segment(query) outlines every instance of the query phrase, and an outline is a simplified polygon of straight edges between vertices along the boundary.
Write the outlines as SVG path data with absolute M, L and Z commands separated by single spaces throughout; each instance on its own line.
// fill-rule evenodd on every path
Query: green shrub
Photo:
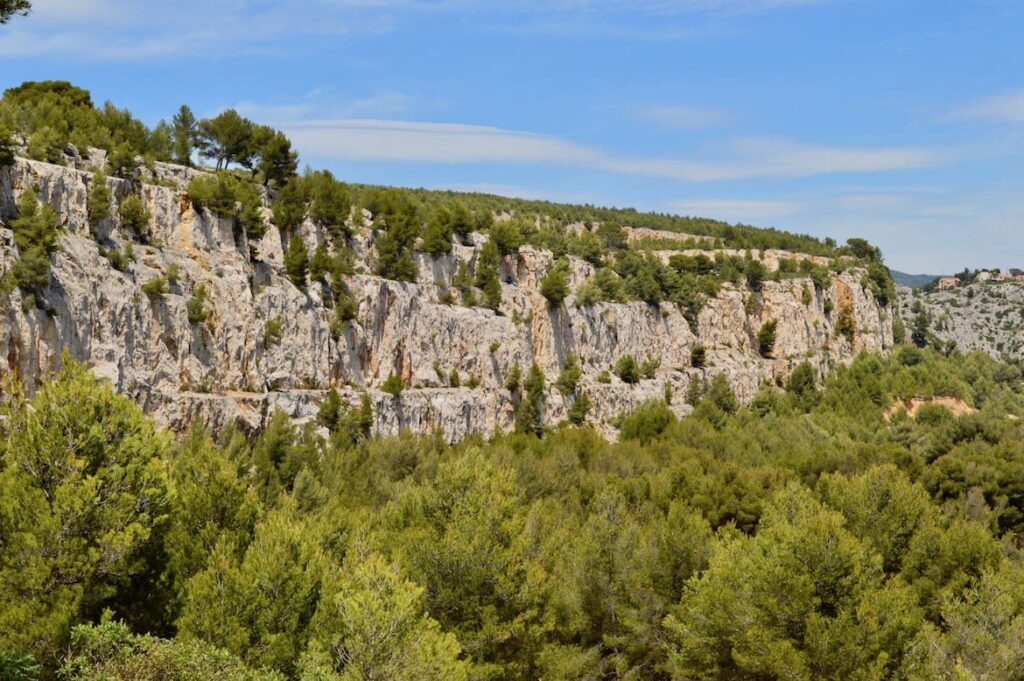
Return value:
M 206 302 L 208 298 L 207 290 L 204 284 L 200 283 L 194 287 L 192 296 L 186 303 L 186 310 L 189 323 L 194 325 L 204 323 L 209 319 L 209 314 L 206 308 Z
M 856 325 L 852 307 L 846 303 L 840 308 L 836 323 L 836 332 L 847 339 L 850 344 L 854 342 L 856 330 Z
M 622 419 L 620 423 L 620 440 L 625 441 L 633 440 L 646 443 L 658 437 L 677 420 L 676 416 L 662 400 L 651 400 L 642 404 L 633 412 Z
M 524 242 L 523 236 L 516 222 L 512 221 L 500 221 L 492 224 L 490 228 L 490 238 L 495 244 L 500 254 L 504 256 L 515 254 Z
M 93 174 L 90 188 L 87 199 L 87 215 L 90 226 L 94 228 L 102 221 L 110 217 L 110 209 L 112 197 L 111 192 L 107 184 L 107 175 L 102 171 L 98 171 Z
M 134 249 L 132 243 L 128 243 L 122 248 L 116 247 L 102 252 L 108 261 L 115 270 L 122 272 L 128 271 L 135 260 Z
M 777 320 L 771 319 L 761 325 L 756 337 L 759 353 L 764 357 L 770 357 L 774 349 L 777 333 Z
M 584 391 L 580 391 L 574 398 L 568 410 L 567 416 L 569 421 L 575 425 L 583 425 L 591 408 L 591 402 L 588 394 Z
M 294 285 L 301 290 L 305 290 L 307 283 L 307 274 L 309 262 L 307 246 L 302 238 L 297 235 L 293 235 L 289 241 L 284 256 L 284 264 L 287 275 Z
M 381 386 L 382 391 L 395 397 L 399 397 L 404 389 L 404 384 L 401 378 L 396 374 L 391 373 Z
M 159 275 L 142 284 L 141 291 L 151 299 L 157 299 L 168 293 L 169 288 L 165 277 Z
M 60 671 L 60 678 L 88 681 L 164 681 L 175 679 L 222 679 L 226 681 L 283 681 L 284 677 L 274 672 L 248 670 L 240 660 L 219 648 L 198 640 L 165 640 L 146 635 L 135 635 L 122 623 L 109 622 L 93 626 L 86 625 L 77 626 L 71 631 L 69 653 Z
M 194 205 L 200 209 L 205 208 L 221 218 L 234 219 L 249 238 L 260 238 L 265 234 L 266 226 L 260 213 L 260 193 L 251 183 L 241 179 L 229 172 L 220 172 L 213 174 L 203 174 L 192 178 L 187 187 L 187 192 Z
M 703 345 L 697 344 L 692 348 L 690 358 L 692 367 L 697 368 L 704 368 L 706 365 L 706 349 Z
M 564 365 L 555 384 L 557 389 L 564 395 L 570 395 L 576 391 L 582 374 L 582 370 L 580 366 L 578 358 L 575 354 L 570 353 L 566 356 Z
M 513 364 L 507 373 L 504 384 L 505 389 L 513 393 L 519 390 L 521 378 L 521 370 L 518 364 Z
M 548 301 L 552 305 L 556 307 L 560 306 L 568 295 L 568 263 L 565 261 L 558 261 L 545 275 L 541 280 L 540 287 L 540 292 Z
M 151 214 L 143 201 L 137 196 L 133 194 L 125 198 L 119 209 L 119 214 L 122 226 L 132 230 L 139 234 L 144 234 L 151 218 Z
M 616 375 L 624 382 L 628 384 L 634 384 L 639 382 L 641 375 L 639 366 L 634 358 L 630 355 L 623 355 L 616 363 L 614 370 Z
M 10 224 L 18 251 L 18 257 L 10 271 L 14 284 L 27 295 L 24 301 L 42 306 L 42 293 L 49 281 L 51 255 L 58 249 L 58 241 L 60 229 L 56 212 L 47 204 L 40 204 L 34 191 L 30 189 L 23 192 L 18 202 L 18 216 Z
M 543 433 L 542 413 L 545 390 L 545 377 L 538 365 L 534 363 L 531 367 L 523 384 L 524 395 L 515 413 L 515 421 L 517 430 L 524 433 L 539 435 Z
M 30 159 L 56 164 L 63 164 L 65 159 L 64 152 L 66 141 L 55 129 L 48 127 L 43 127 L 30 135 L 28 139 L 27 152 Z
M 8 167 L 14 164 L 16 159 L 15 150 L 16 149 L 14 140 L 10 130 L 0 124 L 0 168 Z
M 276 316 L 266 320 L 264 328 L 264 347 L 269 348 L 278 345 L 281 341 L 283 337 L 283 323 L 280 316 Z
M 654 379 L 657 370 L 660 366 L 661 362 L 659 358 L 650 356 L 639 366 L 639 372 L 641 377 L 647 379 Z
M 589 307 L 601 301 L 602 295 L 601 290 L 591 281 L 586 281 L 578 286 L 575 293 L 575 303 L 577 307 Z

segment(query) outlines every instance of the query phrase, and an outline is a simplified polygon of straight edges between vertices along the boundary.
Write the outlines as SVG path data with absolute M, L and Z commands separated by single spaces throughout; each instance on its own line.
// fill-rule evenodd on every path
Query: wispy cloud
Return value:
M 327 115 L 342 118 L 377 117 L 398 115 L 410 111 L 416 102 L 416 98 L 411 95 L 391 90 L 380 90 L 364 96 L 353 96 L 344 94 L 332 87 L 323 87 L 312 90 L 298 101 L 278 104 L 271 104 L 246 101 L 235 104 L 234 108 L 243 115 L 263 123 L 275 125 L 317 116 L 321 117 Z M 208 112 L 212 115 L 217 112 Z
M 654 18 L 662 23 L 645 27 L 639 35 L 659 31 L 667 35 L 678 35 L 681 30 L 693 30 L 685 26 L 686 17 L 694 15 L 753 14 L 826 3 L 837 0 L 509 0 L 498 4 L 487 0 L 258 0 L 179 0 L 163 3 L 128 0 L 35 0 L 32 18 L 0 30 L 0 56 L 21 57 L 47 56 L 83 58 L 99 62 L 172 56 L 211 58 L 223 56 L 273 53 L 287 43 L 291 51 L 307 46 L 297 36 L 338 36 L 388 32 L 412 26 L 425 15 L 472 15 L 483 20 L 477 26 L 504 32 L 515 31 L 517 26 L 534 32 L 539 22 L 565 34 L 577 32 L 583 27 L 600 27 L 602 31 L 626 30 L 637 35 L 619 19 Z M 201 28 L 182 22 L 182 17 L 201 17 Z
M 1007 92 L 980 100 L 952 112 L 947 118 L 956 120 L 971 119 L 1016 124 L 1024 124 L 1024 89 Z
M 731 117 L 727 113 L 712 109 L 679 104 L 670 105 L 652 105 L 633 108 L 631 114 L 634 119 L 668 129 L 689 129 L 710 127 L 722 124 L 729 121 Z
M 747 139 L 723 143 L 718 155 L 695 158 L 631 156 L 553 136 L 477 125 L 370 119 L 303 120 L 282 125 L 300 149 L 312 157 L 350 160 L 454 164 L 538 164 L 580 167 L 618 174 L 663 178 L 687 182 L 727 181 L 754 178 L 790 178 L 837 173 L 868 173 L 940 165 L 948 160 L 949 153 L 936 149 L 891 147 L 865 148 L 810 145 L 775 139 Z

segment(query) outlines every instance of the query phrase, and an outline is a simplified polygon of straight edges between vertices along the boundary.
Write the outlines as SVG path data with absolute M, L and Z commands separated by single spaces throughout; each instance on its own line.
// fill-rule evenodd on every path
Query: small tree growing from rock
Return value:
M 757 334 L 757 340 L 759 352 L 762 356 L 767 358 L 771 356 L 776 342 L 777 330 L 777 320 L 771 319 L 762 325 Z
M 397 374 L 391 373 L 381 386 L 382 391 L 395 397 L 399 397 L 404 389 L 404 384 L 401 378 Z
M 309 261 L 308 250 L 304 241 L 300 236 L 294 234 L 289 241 L 287 249 L 284 256 L 284 262 L 287 275 L 294 285 L 301 290 L 305 290 L 307 282 L 308 265 Z

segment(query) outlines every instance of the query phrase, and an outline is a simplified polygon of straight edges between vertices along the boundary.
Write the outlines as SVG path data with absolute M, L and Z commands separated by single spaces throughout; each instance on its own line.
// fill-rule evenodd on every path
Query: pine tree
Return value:
M 444 679 L 452 681 L 467 681 L 469 664 L 459 659 L 461 650 L 455 635 L 443 631 L 438 623 L 427 614 L 424 607 L 424 588 L 402 577 L 396 565 L 390 565 L 378 554 L 363 555 L 360 550 L 351 550 L 343 568 L 333 570 L 324 585 L 324 593 L 311 624 L 311 642 L 301 664 L 301 677 L 312 679 L 388 679 L 394 681 L 418 681 L 422 679 Z
M 308 250 L 304 240 L 298 235 L 293 235 L 289 241 L 288 245 L 284 258 L 284 262 L 287 275 L 294 285 L 301 290 L 305 290 L 307 283 L 307 273 L 309 261 L 308 254 Z
M 540 435 L 543 431 L 542 412 L 545 389 L 545 381 L 543 373 L 535 362 L 531 367 L 523 384 L 525 394 L 517 409 L 515 418 L 517 429 L 522 432 Z
M 105 172 L 98 170 L 93 175 L 87 201 L 87 215 L 90 226 L 93 230 L 104 220 L 110 218 L 111 192 L 107 184 L 107 177 Z
M 198 133 L 198 123 L 191 109 L 186 105 L 182 105 L 172 119 L 172 158 L 176 163 L 187 166 L 192 166 L 192 156 Z

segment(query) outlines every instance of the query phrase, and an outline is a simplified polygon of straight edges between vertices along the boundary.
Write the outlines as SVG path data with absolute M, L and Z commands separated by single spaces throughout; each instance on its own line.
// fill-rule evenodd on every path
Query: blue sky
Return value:
M 0 28 L 0 87 L 31 79 L 64 78 L 155 123 L 186 102 L 201 116 L 230 106 L 289 132 L 306 162 L 350 181 L 465 189 L 707 216 L 843 239 L 860 235 L 882 246 L 891 267 L 932 274 L 982 266 L 1024 266 L 1024 4 L 1013 0 L 468 0 L 35 0 L 35 14 Z

